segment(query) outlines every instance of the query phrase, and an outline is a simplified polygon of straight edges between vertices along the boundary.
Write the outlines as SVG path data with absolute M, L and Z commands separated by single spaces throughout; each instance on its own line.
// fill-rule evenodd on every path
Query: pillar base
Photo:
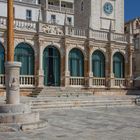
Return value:
M 23 131 L 46 127 L 47 123 L 47 121 L 41 121 L 39 117 L 39 113 L 37 112 L 31 112 L 30 106 L 22 104 L 15 105 L 7 104 L 2 104 L 4 105 L 0 105 L 0 132 L 1 132 L 18 131 L 23 130 Z
M 6 103 L 9 104 L 19 104 L 20 102 L 20 93 L 19 88 L 20 84 L 19 81 L 20 83 L 19 79 L 20 71 L 21 63 L 19 62 L 7 62 L 5 63 L 6 75 Z

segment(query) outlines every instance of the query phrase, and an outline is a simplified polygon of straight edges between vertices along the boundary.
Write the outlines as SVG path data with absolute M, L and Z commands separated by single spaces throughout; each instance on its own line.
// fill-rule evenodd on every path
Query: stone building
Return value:
M 139 63 L 140 59 L 140 18 L 136 18 L 134 19 L 129 21 L 125 23 L 125 31 L 126 35 L 128 33 L 132 35 L 133 37 L 134 50 L 133 61 L 133 74 L 135 81 L 135 86 L 139 86 L 140 84 L 140 67 Z
M 132 80 L 131 82 L 132 74 L 132 50 L 133 52 L 132 40 L 129 35 L 124 35 L 124 0 L 74 0 L 15 0 L 14 6 L 15 22 L 15 60 L 22 62 L 22 65 L 20 73 L 20 80 L 21 92 L 31 90 L 38 88 L 42 88 L 45 86 L 50 87 L 62 87 L 85 88 L 93 90 L 96 89 L 110 89 L 131 88 Z M 6 61 L 6 56 L 7 52 L 6 45 L 7 40 L 6 39 L 7 22 L 6 13 L 6 0 L 0 0 L 0 10 L 1 8 L 0 17 L 0 85 L 1 91 L 5 90 L 4 62 Z

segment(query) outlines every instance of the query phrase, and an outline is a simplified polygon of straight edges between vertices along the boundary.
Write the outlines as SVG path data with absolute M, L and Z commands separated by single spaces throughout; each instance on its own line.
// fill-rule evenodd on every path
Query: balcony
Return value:
M 31 4 L 38 4 L 38 0 L 14 0 L 15 2 L 19 2 Z
M 73 8 L 63 7 L 56 5 L 50 5 L 49 3 L 48 8 L 48 10 L 59 12 L 65 13 L 74 14 L 74 9 Z

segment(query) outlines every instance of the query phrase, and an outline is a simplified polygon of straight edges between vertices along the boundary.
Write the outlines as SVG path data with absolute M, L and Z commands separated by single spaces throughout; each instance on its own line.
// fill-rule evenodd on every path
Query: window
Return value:
M 26 10 L 26 20 L 32 20 L 32 11 L 30 10 Z
M 140 45 L 140 39 L 138 38 L 136 38 L 132 41 L 134 41 L 134 45 L 135 49 L 139 49 Z
M 66 4 L 61 4 L 61 7 L 66 7 Z
M 85 10 L 84 9 L 84 4 L 82 0 L 81 5 L 81 11 Z
M 67 17 L 67 21 L 68 25 L 72 25 L 72 18 L 71 17 Z
M 52 23 L 56 23 L 56 15 L 51 15 L 51 21 Z
M 50 5 L 54 5 L 54 2 L 50 1 L 47 3 Z

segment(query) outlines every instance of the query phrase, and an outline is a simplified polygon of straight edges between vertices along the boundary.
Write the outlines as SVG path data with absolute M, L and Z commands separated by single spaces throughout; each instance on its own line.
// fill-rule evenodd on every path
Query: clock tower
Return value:
M 75 26 L 80 27 L 87 28 L 89 27 L 93 29 L 94 30 L 99 30 L 108 31 L 110 28 L 110 24 L 112 30 L 117 33 L 124 33 L 124 0 L 75 0 Z

